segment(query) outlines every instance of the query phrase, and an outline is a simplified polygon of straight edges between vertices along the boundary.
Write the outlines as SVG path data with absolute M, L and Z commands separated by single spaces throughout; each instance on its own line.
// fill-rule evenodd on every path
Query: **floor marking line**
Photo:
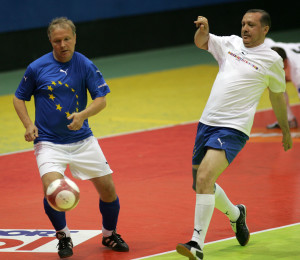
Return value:
M 199 120 L 195 120 L 191 121 L 188 121 L 176 124 L 173 124 L 156 127 L 143 129 L 139 130 L 135 130 L 126 132 L 108 135 L 107 135 L 100 137 L 95 137 L 99 140 L 107 138 L 120 136 L 127 135 L 144 132 L 149 131 L 162 129 L 167 128 L 169 128 L 181 125 L 186 125 L 199 122 Z M 3 156 L 8 155 L 21 153 L 35 150 L 32 148 L 29 149 L 26 149 L 12 152 L 4 153 L 0 153 L 0 156 Z M 269 111 L 273 109 L 272 108 L 268 108 L 266 109 L 261 109 L 256 111 L 256 113 Z M 294 104 L 290 106 L 299 106 L 300 104 Z M 257 136 L 252 136 L 257 134 L 251 134 L 250 137 L 255 137 Z M 298 135 L 294 137 L 299 137 Z M 292 136 L 293 138 L 293 134 L 292 132 Z
M 300 222 L 295 223 L 279 227 L 272 228 L 264 230 L 258 231 L 249 234 L 253 235 L 270 231 L 277 230 L 293 226 L 300 225 Z M 176 250 L 172 250 L 170 251 L 164 252 L 147 256 L 139 258 L 135 258 L 131 260 L 138 260 L 150 258 L 152 257 L 164 255 L 170 253 L 176 252 Z M 231 237 L 214 241 L 206 243 L 204 244 L 207 245 L 213 244 L 217 243 L 234 239 L 236 239 L 235 235 L 234 237 Z
M 139 130 L 135 130 L 126 132 L 107 135 L 100 137 L 95 137 L 99 140 L 113 137 L 124 136 L 139 133 L 157 130 L 163 129 L 170 128 L 183 125 L 187 125 L 199 122 L 199 120 L 195 120 L 197 121 L 189 121 L 176 124 L 173 124 L 156 127 L 143 129 Z M 3 156 L 8 155 L 15 154 L 32 151 L 35 150 L 32 148 L 28 148 L 30 149 L 25 149 L 23 150 L 5 153 L 0 153 L 0 157 Z

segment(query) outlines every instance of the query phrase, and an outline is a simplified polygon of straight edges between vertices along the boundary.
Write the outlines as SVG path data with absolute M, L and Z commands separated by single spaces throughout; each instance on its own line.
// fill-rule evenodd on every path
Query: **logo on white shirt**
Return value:
M 257 70 L 259 69 L 258 67 L 247 60 L 234 53 L 230 51 L 228 51 L 228 54 L 234 57 L 236 60 L 241 61 L 251 66 L 252 67 Z

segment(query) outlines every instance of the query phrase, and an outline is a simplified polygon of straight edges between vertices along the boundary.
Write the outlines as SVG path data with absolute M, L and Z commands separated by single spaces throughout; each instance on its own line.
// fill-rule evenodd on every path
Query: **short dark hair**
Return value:
M 271 18 L 268 12 L 265 11 L 261 9 L 250 9 L 245 13 L 257 13 L 257 12 L 262 14 L 260 21 L 263 26 L 269 26 L 270 29 L 271 27 Z
M 275 51 L 280 55 L 283 60 L 283 61 L 287 59 L 287 56 L 285 50 L 279 47 L 273 46 L 275 47 L 271 47 L 271 49 Z

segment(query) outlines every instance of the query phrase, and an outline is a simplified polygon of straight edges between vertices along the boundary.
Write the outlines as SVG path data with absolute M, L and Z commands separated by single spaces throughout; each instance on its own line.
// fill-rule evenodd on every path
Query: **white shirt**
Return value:
M 208 51 L 212 54 L 219 64 L 219 71 L 214 83 L 208 100 L 200 120 L 202 123 L 213 126 L 234 128 L 241 131 L 249 136 L 253 123 L 255 111 L 261 96 L 265 89 L 269 87 L 271 91 L 277 93 L 284 92 L 286 86 L 282 60 L 279 55 L 264 44 L 251 48 L 246 48 L 243 43 L 242 38 L 234 35 L 230 36 L 221 37 L 210 34 L 208 45 Z
M 271 39 L 270 38 L 266 38 L 265 40 L 265 44 L 269 47 L 279 47 L 285 50 L 287 56 L 290 69 L 290 77 L 293 84 L 294 84 L 298 91 L 299 99 L 300 97 L 300 43 L 293 43 L 275 42 Z

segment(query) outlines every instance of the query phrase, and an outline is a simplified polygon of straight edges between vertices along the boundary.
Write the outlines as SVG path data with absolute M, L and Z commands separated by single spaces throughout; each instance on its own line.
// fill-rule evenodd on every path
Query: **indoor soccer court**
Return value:
M 107 108 L 99 114 L 89 119 L 90 125 L 102 148 L 111 167 L 114 171 L 113 177 L 120 200 L 121 208 L 118 225 L 118 231 L 131 248 L 128 253 L 114 252 L 101 246 L 101 217 L 98 207 L 98 196 L 91 183 L 73 179 L 68 169 L 66 175 L 76 182 L 81 192 L 81 198 L 78 206 L 67 214 L 67 223 L 72 232 L 74 246 L 74 254 L 70 259 L 79 260 L 86 259 L 127 260 L 131 259 L 174 260 L 186 259 L 174 251 L 177 243 L 187 242 L 191 237 L 193 230 L 195 195 L 192 189 L 191 159 L 197 124 L 206 101 L 218 69 L 215 63 L 209 55 L 198 50 L 191 45 L 118 56 L 94 60 L 106 79 L 111 91 L 107 98 Z M 204 253 L 206 260 L 226 259 L 230 260 L 241 259 L 267 260 L 272 259 L 300 259 L 299 239 L 300 225 L 300 128 L 292 130 L 294 145 L 292 150 L 285 152 L 282 147 L 280 130 L 267 130 L 266 125 L 274 122 L 275 116 L 271 110 L 267 92 L 262 96 L 255 119 L 250 140 L 228 169 L 222 174 L 218 182 L 234 203 L 247 205 L 247 224 L 251 233 L 249 244 L 242 248 L 235 239 L 228 220 L 223 214 L 215 210 L 207 235 Z M 1 180 L 0 187 L 0 259 L 59 259 L 56 247 L 57 242 L 51 225 L 44 212 L 42 201 L 42 188 L 32 146 L 23 140 L 24 130 L 13 108 L 12 99 L 14 91 L 23 76 L 24 70 L 0 73 L 1 142 L 0 149 Z M 300 106 L 296 91 L 289 82 L 287 88 L 294 113 L 300 122 Z M 33 101 L 28 103 L 29 113 L 33 116 Z

